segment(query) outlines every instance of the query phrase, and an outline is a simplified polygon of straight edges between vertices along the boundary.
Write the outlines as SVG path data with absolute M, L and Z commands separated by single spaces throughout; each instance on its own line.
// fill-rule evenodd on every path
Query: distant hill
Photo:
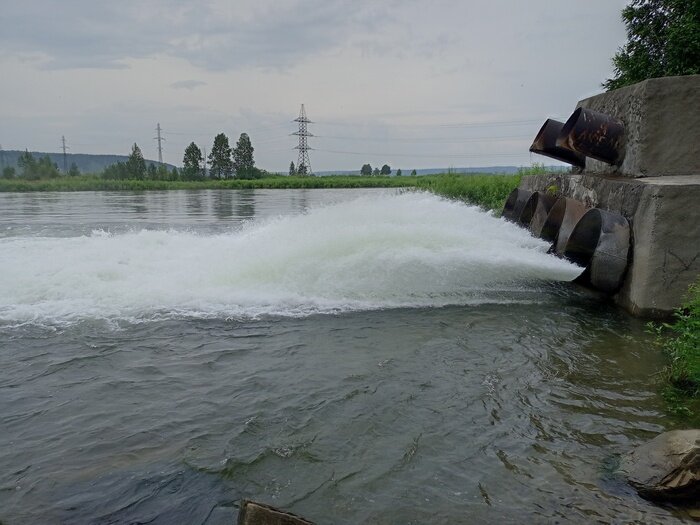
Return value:
M 507 174 L 512 174 L 517 173 L 519 166 L 489 166 L 486 167 L 452 168 L 440 168 L 416 169 L 417 175 L 426 175 L 451 172 L 452 173 L 484 173 Z M 359 175 L 361 170 L 336 170 L 332 171 L 325 171 L 315 172 L 315 175 L 323 176 L 326 175 Z M 410 175 L 412 169 L 406 169 L 402 168 L 402 175 Z M 392 168 L 392 175 L 395 175 L 396 169 Z
M 68 169 L 74 162 L 82 173 L 94 173 L 103 171 L 105 167 L 120 162 L 126 162 L 129 156 L 123 155 L 106 155 L 75 154 L 67 153 L 66 157 Z M 24 151 L 12 150 L 3 150 L 0 165 L 4 162 L 4 166 L 10 166 L 17 167 L 17 160 Z M 37 152 L 31 151 L 30 153 L 37 159 L 48 155 L 52 161 L 62 170 L 63 168 L 63 153 L 57 153 Z M 147 165 L 153 164 L 158 165 L 158 162 L 146 159 Z M 170 171 L 174 166 L 170 164 L 163 163 Z

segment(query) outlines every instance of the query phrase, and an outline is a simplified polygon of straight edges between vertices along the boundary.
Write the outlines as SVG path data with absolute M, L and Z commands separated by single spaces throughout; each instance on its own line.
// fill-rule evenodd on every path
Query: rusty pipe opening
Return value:
M 570 235 L 576 224 L 586 211 L 585 204 L 570 198 L 560 197 L 554 204 L 550 210 L 539 234 L 540 238 L 552 243 L 556 253 L 561 255 L 563 253 Z
M 509 195 L 505 203 L 502 213 L 502 217 L 510 221 L 518 222 L 521 214 L 528 200 L 532 194 L 532 192 L 518 188 L 515 188 Z
M 606 114 L 579 107 L 572 114 L 562 128 L 556 140 L 556 146 L 567 149 L 603 162 L 613 165 L 619 165 L 624 158 L 625 148 L 625 131 L 624 124 L 619 120 Z
M 585 165 L 585 156 L 581 154 L 564 147 L 557 146 L 557 139 L 565 123 L 552 119 L 547 119 L 538 132 L 528 151 L 542 155 L 583 168 Z
M 520 216 L 517 221 L 524 226 L 528 227 L 533 235 L 539 236 L 543 225 L 552 207 L 557 199 L 555 196 L 539 191 L 533 193 L 526 203 Z
M 630 231 L 628 222 L 622 215 L 595 208 L 587 211 L 577 223 L 568 239 L 563 255 L 571 261 L 586 269 L 577 280 L 578 281 L 608 293 L 613 293 L 621 286 L 628 263 L 630 244 Z

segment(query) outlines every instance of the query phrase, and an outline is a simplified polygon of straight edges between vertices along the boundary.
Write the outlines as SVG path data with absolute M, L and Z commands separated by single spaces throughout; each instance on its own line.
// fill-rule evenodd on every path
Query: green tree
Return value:
M 135 142 L 132 147 L 132 151 L 125 164 L 126 175 L 130 179 L 143 180 L 147 172 L 147 167 L 143 156 L 141 150 Z
M 289 176 L 292 176 L 296 175 L 296 170 L 293 160 L 290 164 L 289 171 Z
M 204 178 L 203 165 L 204 160 L 201 149 L 192 141 L 189 146 L 185 149 L 183 159 L 182 178 L 185 180 L 198 180 Z
M 73 164 L 72 162 L 68 171 L 68 176 L 72 176 L 73 177 L 78 176 L 81 174 L 79 169 L 76 163 L 74 161 Z
M 387 176 L 391 174 L 391 169 L 389 165 L 385 164 L 384 164 L 381 169 L 380 172 L 381 175 Z
M 169 180 L 178 180 L 180 179 L 180 175 L 178 169 L 175 167 L 173 167 L 169 175 Z
M 150 180 L 157 180 L 159 179 L 158 175 L 158 171 L 155 165 L 155 164 L 152 163 L 148 165 L 147 170 L 147 176 L 146 178 Z
M 3 169 L 2 173 L 2 177 L 5 179 L 11 179 L 15 178 L 16 174 L 16 171 L 14 167 L 10 166 L 5 166 Z
M 33 155 L 26 150 L 20 155 L 17 161 L 17 166 L 20 168 L 22 177 L 29 179 L 33 179 L 38 178 L 37 169 L 37 162 Z
M 378 176 L 380 175 L 380 171 L 379 168 L 375 167 L 372 172 L 372 176 Z
M 254 160 L 253 155 L 254 149 L 247 133 L 241 133 L 239 138 L 233 151 L 233 165 L 237 178 L 253 178 L 255 174 L 254 171 Z
M 402 170 L 400 169 L 398 169 L 396 173 L 396 176 L 402 176 Z
M 302 176 L 308 175 L 307 174 L 307 169 L 306 165 L 302 163 L 302 164 L 299 165 L 297 169 L 297 175 Z
M 215 137 L 212 149 L 208 157 L 210 169 L 210 175 L 215 178 L 223 179 L 232 177 L 233 172 L 233 165 L 231 157 L 232 151 L 230 147 L 228 138 L 224 133 L 220 133 Z
M 371 176 L 372 174 L 372 169 L 371 165 L 368 163 L 363 165 L 360 171 L 360 174 L 364 176 Z
M 410 175 L 412 176 L 416 176 L 417 174 L 416 169 L 413 169 Z
M 614 77 L 605 81 L 603 85 L 608 91 L 654 77 L 700 74 L 700 5 L 697 0 L 633 0 L 622 10 L 622 17 L 627 29 L 627 43 L 613 56 Z

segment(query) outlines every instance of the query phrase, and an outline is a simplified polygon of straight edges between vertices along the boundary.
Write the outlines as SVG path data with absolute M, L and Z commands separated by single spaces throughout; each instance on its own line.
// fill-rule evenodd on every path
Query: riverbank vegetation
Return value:
M 665 396 L 675 412 L 686 415 L 692 415 L 700 420 L 700 415 L 697 411 L 700 406 L 700 280 L 690 287 L 686 301 L 676 310 L 672 323 L 650 324 L 650 329 L 657 334 L 657 341 L 670 359 L 665 371 L 666 378 L 670 386 L 666 389 Z
M 371 188 L 420 188 L 449 198 L 453 198 L 489 209 L 501 210 L 507 196 L 518 185 L 522 175 L 458 174 L 444 174 L 421 176 L 325 176 L 321 177 L 299 176 L 287 176 L 268 174 L 259 178 L 243 179 L 235 178 L 225 179 L 201 178 L 197 180 L 182 180 L 162 178 L 136 179 L 109 177 L 94 175 L 64 176 L 46 179 L 30 180 L 22 178 L 0 179 L 0 192 L 73 191 L 133 191 L 166 190 L 233 189 Z

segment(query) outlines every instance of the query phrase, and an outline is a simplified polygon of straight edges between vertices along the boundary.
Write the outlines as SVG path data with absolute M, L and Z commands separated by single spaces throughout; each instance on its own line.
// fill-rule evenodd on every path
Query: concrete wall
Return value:
M 624 123 L 626 140 L 625 157 L 620 166 L 612 166 L 587 157 L 584 172 L 631 177 L 652 177 L 700 174 L 700 74 L 680 77 L 668 77 L 651 79 L 626 87 L 579 101 L 576 107 L 584 107 L 616 117 Z
M 543 191 L 555 185 L 558 195 L 570 197 L 585 203 L 589 207 L 597 207 L 621 214 L 630 222 L 632 233 L 631 261 L 622 286 L 614 298 L 616 302 L 635 315 L 650 317 L 663 317 L 680 305 L 689 287 L 700 276 L 700 221 L 698 217 L 700 210 L 700 174 L 692 176 L 671 176 L 636 178 L 603 176 L 585 173 L 581 174 L 559 173 L 524 177 L 520 187 L 532 191 Z

